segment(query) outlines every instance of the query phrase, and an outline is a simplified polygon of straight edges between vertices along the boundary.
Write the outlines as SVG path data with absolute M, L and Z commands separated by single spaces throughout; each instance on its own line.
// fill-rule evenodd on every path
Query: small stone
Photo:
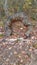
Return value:
M 19 28 L 22 30 L 24 28 Z
M 16 50 L 15 52 L 14 50 L 14 54 L 17 54 Z
M 13 49 L 11 48 L 13 47 L 9 47 L 9 50 Z
M 12 64 L 15 65 L 16 65 L 16 63 Z
M 12 55 L 12 52 L 9 54 Z
M 18 55 L 19 58 L 21 58 L 21 55 Z
M 32 50 L 33 49 L 29 49 L 30 53 Z
M 22 63 L 23 62 L 22 58 L 20 62 Z
M 26 54 L 26 52 L 24 51 L 22 51 L 22 54 Z
M 34 39 L 34 36 L 31 38 Z
M 7 58 L 6 61 L 9 61 L 9 58 Z

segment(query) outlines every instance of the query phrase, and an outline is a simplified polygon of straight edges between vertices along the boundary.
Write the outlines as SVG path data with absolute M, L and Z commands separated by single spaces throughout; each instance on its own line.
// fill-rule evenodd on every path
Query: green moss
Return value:
M 0 37 L 3 37 L 3 34 L 0 34 Z
M 3 22 L 0 22 L 0 27 L 4 25 Z
M 37 43 L 32 46 L 37 49 Z
M 30 17 L 34 20 L 36 19 L 34 17 Z

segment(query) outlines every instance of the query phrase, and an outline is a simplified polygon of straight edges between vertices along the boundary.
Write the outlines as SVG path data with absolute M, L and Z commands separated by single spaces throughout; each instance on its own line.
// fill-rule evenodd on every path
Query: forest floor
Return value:
M 23 27 L 23 25 L 20 23 L 22 27 L 21 28 L 19 28 L 20 26 L 19 23 L 15 23 L 15 24 L 13 24 L 13 28 L 14 30 L 13 31 L 16 32 L 16 33 L 13 33 L 13 35 L 5 38 L 3 35 L 4 34 L 3 27 L 0 26 L 0 33 L 1 35 L 0 35 L 0 65 L 37 65 L 37 26 L 33 27 L 33 29 L 32 32 L 30 33 L 30 37 L 26 38 L 26 35 L 24 34 L 26 31 L 27 30 L 27 27 Z M 4 37 L 6 40 L 5 41 L 2 41 Z M 17 32 L 19 32 L 19 34 L 16 34 Z M 16 25 L 16 26 L 15 25 Z M 19 26 L 18 25 L 19 25 Z M 14 26 L 15 26 L 15 27 Z M 17 27 L 18 26 L 18 27 Z M 21 31 L 20 30 L 21 30 Z M 21 37 L 21 38 L 20 37 Z M 17 38 L 18 38 L 18 39 Z M 19 38 L 20 38 L 20 39 Z

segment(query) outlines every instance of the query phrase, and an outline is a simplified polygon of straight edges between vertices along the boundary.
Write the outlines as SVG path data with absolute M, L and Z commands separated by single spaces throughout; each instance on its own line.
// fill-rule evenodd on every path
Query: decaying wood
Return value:
M 32 29 L 31 25 L 32 26 L 33 25 L 29 22 L 28 15 L 24 12 L 18 12 L 16 13 L 11 16 L 9 16 L 8 5 L 7 0 L 5 0 L 4 7 L 5 13 L 7 17 L 7 21 L 5 23 L 5 35 L 8 36 L 12 35 L 12 31 L 13 33 L 12 29 L 12 25 L 16 20 L 16 22 L 19 21 L 23 23 L 24 25 L 24 26 L 28 27 L 29 25 L 29 28 L 26 34 L 28 37 Z

